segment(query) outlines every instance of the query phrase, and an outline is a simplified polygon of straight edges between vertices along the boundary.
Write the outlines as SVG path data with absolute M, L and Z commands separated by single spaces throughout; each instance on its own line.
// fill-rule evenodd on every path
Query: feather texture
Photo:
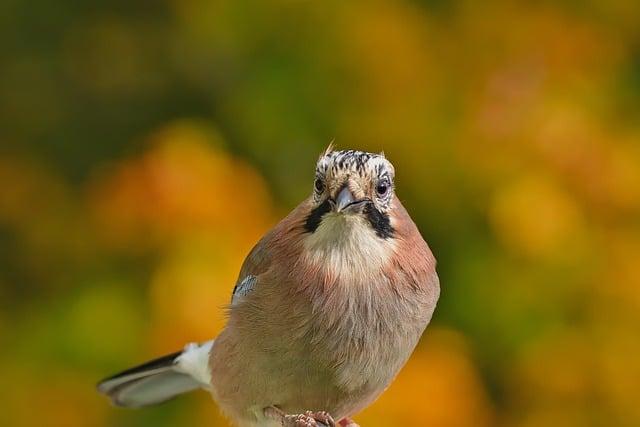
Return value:
M 288 413 L 296 413 L 312 408 L 320 408 L 339 418 L 356 413 L 374 400 L 390 383 L 409 357 L 431 317 L 440 292 L 433 255 L 399 201 L 395 199 L 390 220 L 395 232 L 393 239 L 382 239 L 360 218 L 355 217 L 333 224 L 323 221 L 314 234 L 305 230 L 305 221 L 313 206 L 313 200 L 306 200 L 258 243 L 244 263 L 241 274 L 257 276 L 252 292 L 230 308 L 228 325 L 216 340 L 221 345 L 211 354 L 212 391 L 221 408 L 240 425 L 263 425 L 262 408 L 275 404 Z
M 201 345 L 195 344 L 188 344 L 183 351 L 170 354 L 124 371 L 102 381 L 98 385 L 98 391 L 110 397 L 114 405 L 128 407 L 139 407 L 151 405 L 163 402 L 181 394 L 197 389 L 210 387 L 210 371 L 208 365 L 209 354 L 213 344 L 213 340 Z

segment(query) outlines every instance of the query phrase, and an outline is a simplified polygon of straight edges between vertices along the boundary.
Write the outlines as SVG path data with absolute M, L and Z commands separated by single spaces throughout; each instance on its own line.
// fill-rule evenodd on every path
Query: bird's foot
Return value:
M 284 414 L 279 408 L 273 407 L 265 408 L 265 415 L 270 418 L 280 420 L 283 427 L 336 427 L 336 424 L 330 414 L 324 411 L 307 411 L 301 414 Z
M 349 418 L 342 418 L 337 424 L 337 426 L 342 427 L 360 427 L 356 422 Z
M 326 412 L 322 411 L 316 412 L 307 411 L 303 414 L 285 415 L 282 422 L 282 427 L 335 427 L 335 423 L 331 416 Z

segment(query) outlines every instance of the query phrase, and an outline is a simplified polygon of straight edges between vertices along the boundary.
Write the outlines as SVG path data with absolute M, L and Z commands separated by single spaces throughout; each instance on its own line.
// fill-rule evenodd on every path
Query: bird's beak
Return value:
M 350 211 L 351 209 L 361 205 L 365 200 L 357 200 L 349 189 L 348 186 L 344 186 L 340 191 L 335 200 L 334 205 L 334 210 L 339 213 L 342 212 Z

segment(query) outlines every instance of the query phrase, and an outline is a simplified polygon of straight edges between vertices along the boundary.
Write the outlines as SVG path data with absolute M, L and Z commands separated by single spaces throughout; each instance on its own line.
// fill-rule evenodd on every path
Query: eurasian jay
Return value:
M 394 168 L 384 155 L 351 150 L 334 151 L 330 146 L 317 161 L 312 194 L 263 237 L 250 252 L 241 269 L 228 310 L 228 322 L 217 338 L 205 343 L 188 345 L 182 350 L 125 371 L 102 381 L 97 388 L 119 406 L 140 407 L 163 402 L 185 392 L 201 388 L 209 390 L 224 413 L 238 426 L 269 426 L 306 427 L 342 425 L 356 425 L 349 418 L 373 402 L 389 385 L 410 356 L 433 314 L 440 292 L 435 259 L 414 223 L 394 193 Z

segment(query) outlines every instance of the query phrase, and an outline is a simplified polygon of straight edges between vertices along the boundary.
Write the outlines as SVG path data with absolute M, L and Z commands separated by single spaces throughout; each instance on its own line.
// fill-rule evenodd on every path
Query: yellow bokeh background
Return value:
M 224 311 L 244 256 L 261 235 L 311 192 L 316 157 L 332 139 L 337 147 L 385 152 L 397 169 L 397 192 L 438 259 L 443 293 L 432 323 L 407 366 L 379 401 L 354 418 L 365 427 L 410 426 L 447 427 L 640 426 L 640 2 L 630 0 L 449 2 L 440 0 L 300 1 L 249 2 L 190 0 L 155 2 L 57 2 L 8 0 L 0 6 L 0 341 L 0 426 L 123 426 L 228 425 L 206 393 L 194 393 L 154 408 L 133 411 L 114 408 L 94 390 L 98 379 L 130 365 L 216 335 L 224 325 Z

